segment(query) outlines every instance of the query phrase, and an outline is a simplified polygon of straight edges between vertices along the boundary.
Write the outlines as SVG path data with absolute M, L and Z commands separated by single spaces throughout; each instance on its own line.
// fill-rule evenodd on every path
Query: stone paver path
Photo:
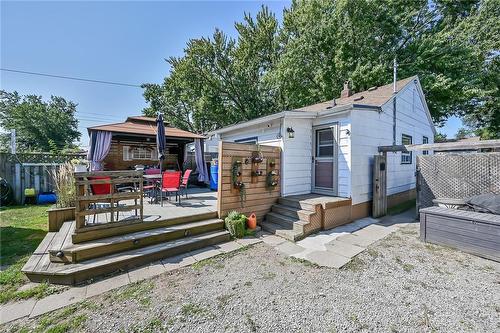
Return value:
M 111 290 L 167 272 L 183 267 L 191 265 L 198 261 L 211 258 L 218 255 L 231 252 L 246 246 L 262 242 L 262 233 L 258 232 L 259 237 L 248 237 L 208 247 L 176 256 L 167 258 L 123 273 L 118 275 L 86 285 L 72 287 L 61 293 L 51 295 L 39 300 L 32 299 L 8 304 L 0 306 L 0 325 L 20 318 L 27 317 L 32 318 L 84 300 Z
M 317 233 L 295 243 L 273 235 L 264 236 L 263 241 L 285 255 L 291 256 L 296 258 L 303 259 L 324 267 L 340 268 L 350 262 L 355 256 L 364 251 L 367 247 L 390 234 L 399 228 L 405 226 L 409 223 L 414 222 L 414 214 L 411 210 L 402 214 L 376 219 L 369 217 L 357 220 L 351 223 L 330 230 Z

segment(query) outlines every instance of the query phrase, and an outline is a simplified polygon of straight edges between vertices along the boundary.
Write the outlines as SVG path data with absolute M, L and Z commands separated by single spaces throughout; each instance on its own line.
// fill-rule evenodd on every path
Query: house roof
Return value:
M 295 110 L 299 111 L 316 112 L 331 108 L 335 106 L 341 106 L 354 105 L 376 107 L 380 107 L 390 100 L 394 96 L 393 89 L 393 83 L 391 83 L 383 86 L 371 88 L 365 91 L 356 93 L 348 97 L 343 98 L 339 98 L 332 100 L 311 105 L 296 109 Z M 401 91 L 405 86 L 417 78 L 417 76 L 413 76 L 397 81 L 397 92 Z
M 132 117 L 128 117 L 126 122 L 101 125 L 88 128 L 88 131 L 99 130 L 117 133 L 144 135 L 156 136 L 156 119 L 151 117 L 134 116 Z M 165 128 L 165 133 L 167 137 L 174 137 L 194 139 L 199 138 L 204 138 L 204 136 L 173 127 L 167 126 Z

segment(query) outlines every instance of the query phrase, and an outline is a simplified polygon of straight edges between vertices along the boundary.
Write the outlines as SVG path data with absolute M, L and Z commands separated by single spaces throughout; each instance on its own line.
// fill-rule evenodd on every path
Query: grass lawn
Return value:
M 53 292 L 54 288 L 45 283 L 39 284 L 30 288 L 18 289 L 30 281 L 21 273 L 21 269 L 46 234 L 48 228 L 47 209 L 51 206 L 14 206 L 0 208 L 0 237 L 1 241 L 0 250 L 0 260 L 2 267 L 0 274 L 0 303 L 5 303 L 11 300 L 35 297 L 40 298 Z

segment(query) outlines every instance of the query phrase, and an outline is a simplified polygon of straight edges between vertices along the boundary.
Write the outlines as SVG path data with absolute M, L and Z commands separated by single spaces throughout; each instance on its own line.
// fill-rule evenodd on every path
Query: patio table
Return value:
M 434 204 L 440 207 L 451 208 L 458 209 L 462 208 L 466 206 L 466 204 L 465 200 L 461 199 L 451 198 L 437 198 L 432 200 Z
M 162 177 L 162 175 L 160 174 L 152 174 L 148 175 L 143 175 L 143 178 L 150 183 L 152 183 L 154 186 L 154 191 L 153 189 L 154 197 L 154 202 L 157 203 L 158 203 L 157 192 L 158 187 L 157 186 L 157 181 L 160 181 Z M 151 198 L 151 203 L 153 203 L 153 198 Z

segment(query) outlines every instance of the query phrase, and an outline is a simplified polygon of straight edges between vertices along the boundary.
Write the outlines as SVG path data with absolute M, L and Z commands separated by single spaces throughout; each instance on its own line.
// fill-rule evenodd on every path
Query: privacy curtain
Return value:
M 209 178 L 207 169 L 204 157 L 204 140 L 202 139 L 195 139 L 195 159 L 198 172 L 198 181 L 203 182 L 209 182 Z
M 91 171 L 99 171 L 103 170 L 102 162 L 105 158 L 109 152 L 111 145 L 112 133 L 107 131 L 92 131 L 90 135 L 90 147 L 87 155 L 87 159 L 91 162 Z

